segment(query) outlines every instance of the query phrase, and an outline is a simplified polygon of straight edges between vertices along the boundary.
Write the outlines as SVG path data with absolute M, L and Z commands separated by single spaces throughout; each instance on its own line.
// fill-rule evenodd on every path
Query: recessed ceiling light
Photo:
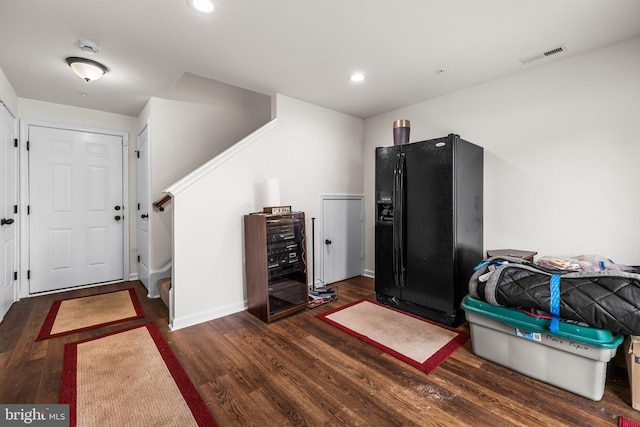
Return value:
M 353 82 L 360 82 L 364 80 L 365 80 L 365 78 L 364 74 L 360 73 L 354 73 L 348 78 Z
M 197 11 L 204 13 L 212 13 L 214 10 L 214 6 L 211 0 L 187 0 L 187 4 L 191 7 Z

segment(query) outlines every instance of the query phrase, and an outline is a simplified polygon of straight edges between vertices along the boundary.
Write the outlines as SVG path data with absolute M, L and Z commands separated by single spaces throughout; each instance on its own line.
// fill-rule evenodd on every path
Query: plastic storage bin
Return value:
M 596 401 L 603 397 L 606 378 L 607 363 L 613 358 L 624 337 L 605 330 L 580 326 L 564 322 L 559 322 L 559 331 L 553 333 L 549 331 L 550 320 L 534 317 L 515 309 L 491 305 L 466 295 L 461 304 L 469 321 L 473 353 L 478 356 L 504 366 L 528 376 Z

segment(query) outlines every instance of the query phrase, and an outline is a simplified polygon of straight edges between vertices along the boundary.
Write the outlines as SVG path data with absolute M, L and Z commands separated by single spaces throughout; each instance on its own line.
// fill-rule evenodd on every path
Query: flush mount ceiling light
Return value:
M 192 8 L 199 12 L 206 13 L 212 13 L 214 10 L 214 6 L 211 0 L 186 0 L 188 5 Z
M 107 67 L 100 63 L 89 59 L 78 57 L 67 57 L 66 61 L 76 75 L 82 78 L 87 82 L 98 79 L 104 75 L 108 71 Z

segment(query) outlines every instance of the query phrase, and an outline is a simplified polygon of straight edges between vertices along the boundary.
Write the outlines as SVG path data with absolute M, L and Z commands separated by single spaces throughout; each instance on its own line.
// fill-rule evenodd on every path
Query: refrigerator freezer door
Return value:
M 399 146 L 394 146 L 390 147 L 380 147 L 376 148 L 375 174 L 375 189 L 376 211 L 376 223 L 383 222 L 391 222 L 393 218 L 393 205 L 394 173 L 397 163 L 398 156 L 401 152 Z M 391 206 L 391 213 L 385 212 L 384 207 Z
M 396 286 L 393 268 L 393 229 L 391 224 L 376 224 L 375 229 L 375 259 L 376 263 L 375 276 L 375 289 L 376 293 L 385 295 L 394 298 L 400 298 L 401 287 Z
M 375 286 L 376 292 L 394 298 L 400 297 L 400 289 L 396 284 L 397 278 L 394 273 L 394 263 L 397 270 L 397 255 L 394 249 L 394 221 L 396 213 L 394 194 L 395 171 L 398 163 L 398 156 L 401 152 L 399 145 L 389 147 L 380 147 L 376 149 L 375 188 L 376 204 L 375 241 Z

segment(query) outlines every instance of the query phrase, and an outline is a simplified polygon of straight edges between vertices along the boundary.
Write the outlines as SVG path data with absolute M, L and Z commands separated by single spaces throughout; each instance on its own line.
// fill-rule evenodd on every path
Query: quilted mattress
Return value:
M 504 257 L 494 257 L 486 260 L 477 267 L 469 281 L 469 292 L 472 297 L 485 301 L 492 305 L 518 308 L 540 315 L 547 315 L 581 323 L 590 327 L 608 330 L 614 333 L 626 335 L 640 335 L 640 275 L 635 271 L 568 271 L 545 268 L 518 258 Z

